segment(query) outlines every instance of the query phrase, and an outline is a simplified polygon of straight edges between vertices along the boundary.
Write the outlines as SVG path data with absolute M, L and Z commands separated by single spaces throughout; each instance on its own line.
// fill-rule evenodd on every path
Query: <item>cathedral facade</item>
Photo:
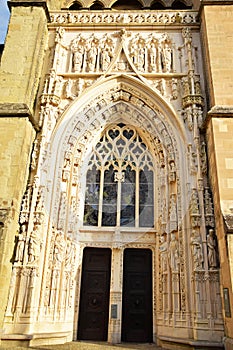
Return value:
M 29 346 L 81 340 L 102 341 L 113 343 L 127 342 L 154 343 L 166 348 L 209 349 L 233 349 L 232 292 L 233 262 L 233 153 L 232 149 L 233 115 L 232 83 L 233 77 L 233 32 L 232 28 L 233 2 L 213 0 L 193 1 L 123 1 L 11 0 L 9 4 L 11 15 L 6 41 L 1 60 L 0 79 L 1 171 L 0 226 L 0 316 L 1 344 L 9 346 L 23 343 Z

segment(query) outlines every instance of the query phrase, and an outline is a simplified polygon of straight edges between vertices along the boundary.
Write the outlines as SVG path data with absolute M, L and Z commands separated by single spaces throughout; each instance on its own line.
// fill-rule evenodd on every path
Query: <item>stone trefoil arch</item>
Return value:
M 20 226 L 5 320 L 6 331 L 10 333 L 14 327 L 16 332 L 21 332 L 21 322 L 26 322 L 24 334 L 43 333 L 46 322 L 53 323 L 50 331 L 59 335 L 62 323 L 66 339 L 71 340 L 77 328 L 80 282 L 83 248 L 88 247 L 107 247 L 112 249 L 114 262 L 121 258 L 126 247 L 153 249 L 153 279 L 154 310 L 153 331 L 154 337 L 165 336 L 173 328 L 183 333 L 184 338 L 190 338 L 190 321 L 195 332 L 200 328 L 208 335 L 214 330 L 217 342 L 222 334 L 222 323 L 216 242 L 213 233 L 214 226 L 212 200 L 207 175 L 205 142 L 201 132 L 204 101 L 201 91 L 202 82 L 197 67 L 201 70 L 189 27 L 168 35 L 155 32 L 153 39 L 163 38 L 173 51 L 172 60 L 160 67 L 162 60 L 146 62 L 149 56 L 144 50 L 145 40 L 154 41 L 147 32 L 134 37 L 142 44 L 143 60 L 141 64 L 131 49 L 135 44 L 125 30 L 115 40 L 117 58 L 110 57 L 108 65 L 96 70 L 97 60 L 93 66 L 87 60 L 87 72 L 84 68 L 85 57 L 83 52 L 81 67 L 71 65 L 72 55 L 78 49 L 75 45 L 76 33 L 70 33 L 58 25 L 54 38 L 54 44 L 51 50 L 52 62 L 41 91 L 41 102 L 39 114 L 40 131 L 34 145 L 31 168 L 31 177 L 22 204 L 19 222 Z M 86 170 L 86 162 L 92 150 L 108 125 L 123 123 L 139 130 L 148 143 L 148 148 L 153 155 L 156 181 L 155 210 L 155 226 L 149 229 L 137 228 L 123 229 L 119 227 L 106 228 L 102 235 L 96 228 L 83 226 L 84 187 L 82 186 Z M 122 276 L 117 282 L 112 278 L 111 303 L 121 306 Z M 120 323 L 117 335 L 109 330 L 109 341 L 119 341 Z M 96 37 L 91 37 L 91 43 L 100 37 L 102 33 L 97 33 Z M 173 46 L 175 35 L 179 44 Z M 64 37 L 71 44 L 66 47 Z M 118 271 L 122 272 L 122 260 Z M 113 43 L 108 39 L 109 46 Z M 74 84 L 78 85 L 76 92 Z

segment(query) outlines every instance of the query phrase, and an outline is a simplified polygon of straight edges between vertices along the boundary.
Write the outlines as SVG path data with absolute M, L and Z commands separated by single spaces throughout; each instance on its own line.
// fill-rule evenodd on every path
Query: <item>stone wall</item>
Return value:
M 224 295 L 224 289 L 229 291 L 230 307 L 232 314 L 233 307 L 232 302 L 233 298 L 232 293 L 232 280 L 233 276 L 232 255 L 233 251 L 232 242 L 232 236 L 228 234 L 229 229 L 224 222 L 225 217 L 231 218 L 233 205 L 233 154 L 232 147 L 233 121 L 232 117 L 233 103 L 232 97 L 233 55 L 232 45 L 233 41 L 233 31 L 232 26 L 233 6 L 232 2 L 225 2 L 224 6 L 218 1 L 203 1 L 203 6 L 201 14 L 203 49 L 205 56 L 205 64 L 209 102 L 209 117 L 212 118 L 208 123 L 207 128 L 207 133 L 209 164 L 209 174 L 214 195 L 216 226 L 216 233 L 218 238 L 219 254 L 221 270 L 221 278 L 223 301 L 225 320 L 226 349 L 232 349 L 233 326 L 232 317 L 227 313 Z
M 47 40 L 47 30 L 46 28 L 47 20 L 44 9 L 40 7 L 25 6 L 17 7 L 11 6 L 11 16 L 8 31 L 9 33 L 6 39 L 5 46 L 1 61 L 1 65 L 0 78 L 1 82 L 0 91 L 0 103 L 25 103 L 28 107 L 32 115 L 33 107 L 37 92 L 38 86 L 40 80 L 44 54 L 44 52 Z
M 0 330 L 2 327 L 3 316 L 5 312 L 9 288 L 12 266 L 12 255 L 18 228 L 18 220 L 22 197 L 27 183 L 32 142 L 34 138 L 35 133 L 30 122 L 25 118 L 0 118 L 0 128 L 1 150 L 0 157 L 1 163 L 0 178 L 1 176 L 0 189 L 1 196 L 0 199 L 0 241 L 0 298 L 1 302 L 0 307 Z
M 211 107 L 217 105 L 233 106 L 232 93 L 233 84 L 232 80 L 233 72 L 233 49 L 232 51 L 233 33 L 232 21 L 233 13 L 233 5 L 227 5 L 223 6 L 215 5 L 213 6 L 204 6 L 201 16 L 202 24 L 203 44 L 206 57 L 206 69 L 208 73 L 208 81 L 210 93 L 210 99 Z
M 0 333 L 4 333 L 3 324 L 3 319 L 6 308 L 12 267 L 12 258 L 14 253 L 15 237 L 17 235 L 19 215 L 22 198 L 25 190 L 29 175 L 29 169 L 32 147 L 35 136 L 35 129 L 37 123 L 33 118 L 33 111 L 35 99 L 36 98 L 42 69 L 44 52 L 47 39 L 47 20 L 44 6 L 39 5 L 31 6 L 27 1 L 22 7 L 22 2 L 12 1 L 10 5 L 11 7 L 11 17 L 4 49 L 1 59 L 0 80 L 0 131 L 1 149 L 0 156 L 1 166 L 0 175 L 1 177 L 0 188 L 0 298 L 1 302 L 0 307 Z

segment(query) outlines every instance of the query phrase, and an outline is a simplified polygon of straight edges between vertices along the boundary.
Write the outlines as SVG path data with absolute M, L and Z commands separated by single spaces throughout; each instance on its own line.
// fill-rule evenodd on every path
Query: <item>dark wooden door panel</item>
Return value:
M 122 341 L 131 342 L 152 342 L 152 255 L 150 250 L 146 249 L 126 249 L 124 253 L 124 265 L 123 288 L 122 333 Z
M 107 341 L 108 326 L 109 304 L 110 277 L 111 261 L 111 249 L 87 248 L 84 251 L 81 288 L 79 317 L 78 334 L 78 339 L 86 340 Z

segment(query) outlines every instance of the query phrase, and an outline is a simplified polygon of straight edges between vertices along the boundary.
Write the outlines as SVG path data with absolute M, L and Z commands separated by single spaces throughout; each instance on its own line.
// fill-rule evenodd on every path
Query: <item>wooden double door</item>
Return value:
M 152 342 L 152 255 L 150 249 L 126 249 L 124 252 L 123 277 L 122 321 L 122 342 Z M 109 316 L 110 276 L 111 278 L 111 250 L 106 248 L 85 248 L 83 259 L 81 287 L 79 316 L 78 327 L 78 339 L 82 340 L 107 341 L 108 332 Z

